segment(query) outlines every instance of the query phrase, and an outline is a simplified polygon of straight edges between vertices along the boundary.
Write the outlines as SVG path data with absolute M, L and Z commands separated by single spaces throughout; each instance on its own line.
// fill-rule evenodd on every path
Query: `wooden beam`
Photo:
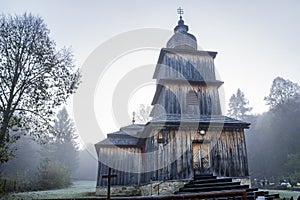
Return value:
M 110 190 L 111 182 L 111 178 L 117 177 L 117 175 L 115 174 L 111 174 L 111 169 L 109 166 L 108 174 L 107 175 L 103 175 L 102 178 L 107 178 L 108 179 L 107 188 L 107 198 L 105 199 L 110 200 Z

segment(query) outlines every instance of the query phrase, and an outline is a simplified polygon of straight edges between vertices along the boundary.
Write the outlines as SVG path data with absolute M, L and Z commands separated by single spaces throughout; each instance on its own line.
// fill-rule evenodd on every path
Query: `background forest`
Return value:
M 249 103 L 239 88 L 237 93 L 232 95 L 230 101 L 228 114 L 231 116 L 251 123 L 250 129 L 245 131 L 248 154 L 248 157 L 251 179 L 265 179 L 276 184 L 285 180 L 291 184 L 295 184 L 300 181 L 300 147 L 299 143 L 300 139 L 300 122 L 300 88 L 298 84 L 277 76 L 274 80 L 270 90 L 270 94 L 265 97 L 266 104 L 269 105 L 269 111 L 259 115 L 252 115 Z
M 242 91 L 239 88 L 236 93 L 231 96 L 229 106 L 228 115 L 235 118 L 251 123 L 250 129 L 246 130 L 246 137 L 250 174 L 252 179 L 263 180 L 267 180 L 278 185 L 284 180 L 293 184 L 295 184 L 300 181 L 300 133 L 299 135 L 300 126 L 299 122 L 300 116 L 300 88 L 298 84 L 282 78 L 278 77 L 274 80 L 270 90 L 270 94 L 265 97 L 265 101 L 270 107 L 269 111 L 259 115 L 252 115 L 249 103 Z M 97 165 L 95 149 L 93 144 L 89 144 L 80 150 L 78 147 L 78 140 L 73 123 L 69 117 L 66 109 L 64 107 L 58 114 L 54 126 L 60 134 L 48 138 L 47 144 L 39 144 L 26 134 L 17 141 L 16 146 L 16 157 L 1 166 L 2 176 L 24 184 L 20 188 L 20 190 L 30 190 L 56 188 L 62 188 L 68 186 L 72 180 L 96 180 Z M 151 110 L 149 106 L 141 105 L 136 113 L 136 118 L 138 123 L 143 123 L 150 119 L 148 116 Z

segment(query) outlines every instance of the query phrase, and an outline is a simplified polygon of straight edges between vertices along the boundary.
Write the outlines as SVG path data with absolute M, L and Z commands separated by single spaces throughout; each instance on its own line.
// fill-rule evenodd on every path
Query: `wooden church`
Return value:
M 162 47 L 153 77 L 157 83 L 156 91 L 152 101 L 153 109 L 151 113 L 152 120 L 145 124 L 133 124 L 123 127 L 119 131 L 108 134 L 106 139 L 94 145 L 99 157 L 97 187 L 107 186 L 107 180 L 101 176 L 107 174 L 109 166 L 118 177 L 111 179 L 111 185 L 128 186 L 132 185 L 139 186 L 155 181 L 182 180 L 188 180 L 199 174 L 213 174 L 219 177 L 249 178 L 244 129 L 250 128 L 248 123 L 231 118 L 222 115 L 218 88 L 224 83 L 216 79 L 214 61 L 218 52 L 198 50 L 196 37 L 188 32 L 188 27 L 180 17 L 178 24 L 174 29 L 174 33 L 167 43 L 166 48 Z

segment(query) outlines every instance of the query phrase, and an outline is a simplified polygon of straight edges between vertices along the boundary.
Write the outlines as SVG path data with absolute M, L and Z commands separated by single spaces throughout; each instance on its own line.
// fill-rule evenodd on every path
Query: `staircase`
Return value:
M 177 194 L 189 194 L 193 193 L 212 192 L 226 191 L 235 190 L 245 190 L 247 193 L 247 199 L 250 200 L 254 200 L 259 196 L 264 196 L 266 200 L 279 199 L 279 195 L 278 194 L 274 194 L 270 195 L 267 191 L 258 191 L 258 188 L 250 188 L 249 185 L 243 185 L 242 186 L 240 182 L 233 182 L 232 178 L 216 178 L 218 177 L 211 175 L 213 174 L 202 174 L 200 175 L 195 175 L 194 179 L 188 183 L 182 188 L 178 189 L 180 190 L 174 193 Z

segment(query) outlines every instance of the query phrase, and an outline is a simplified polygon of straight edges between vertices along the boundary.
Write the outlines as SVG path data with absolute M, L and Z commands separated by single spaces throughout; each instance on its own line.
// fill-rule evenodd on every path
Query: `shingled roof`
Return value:
M 120 128 L 120 130 L 116 132 L 110 133 L 107 136 L 107 138 L 101 141 L 96 144 L 98 146 L 127 146 L 138 147 L 140 139 L 139 135 L 145 135 L 141 132 L 143 132 L 146 126 L 157 125 L 167 125 L 174 124 L 178 126 L 178 124 L 182 124 L 197 123 L 208 126 L 217 126 L 239 128 L 249 128 L 250 124 L 243 121 L 232 118 L 226 116 L 216 115 L 201 115 L 199 116 L 191 115 L 169 114 L 167 115 L 161 115 L 153 119 L 146 125 L 140 124 L 133 124 Z
M 169 114 L 165 115 L 161 115 L 152 119 L 149 124 L 174 124 L 187 123 L 185 124 L 192 123 L 196 123 L 205 124 L 210 125 L 208 124 L 217 125 L 221 125 L 225 127 L 229 126 L 233 127 L 232 126 L 240 128 L 249 128 L 249 123 L 239 120 L 225 116 L 219 115 L 188 115 L 172 114 Z
M 139 137 L 135 137 L 138 133 L 143 131 L 144 127 L 144 125 L 140 124 L 133 124 L 120 128 L 120 130 L 116 132 L 110 133 L 107 136 L 107 138 L 101 141 L 96 144 L 98 146 L 137 146 L 137 145 L 139 141 Z

